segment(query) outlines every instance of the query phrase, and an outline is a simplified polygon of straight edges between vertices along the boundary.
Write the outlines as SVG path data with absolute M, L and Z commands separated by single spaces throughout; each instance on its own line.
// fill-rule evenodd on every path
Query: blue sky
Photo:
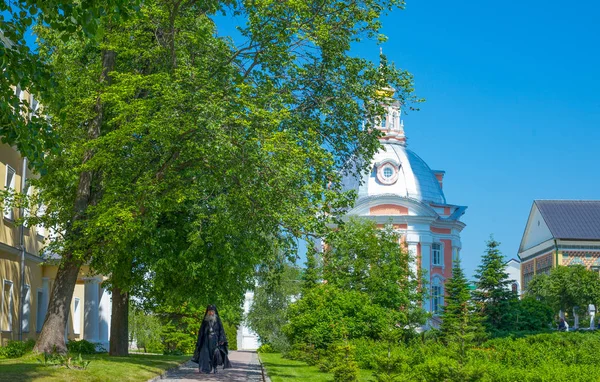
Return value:
M 533 199 L 600 199 L 600 179 L 598 149 L 600 145 L 600 51 L 599 47 L 600 25 L 597 21 L 600 5 L 591 1 L 565 2 L 536 0 L 499 2 L 465 0 L 458 2 L 435 0 L 407 0 L 406 10 L 396 11 L 384 19 L 384 32 L 389 38 L 382 48 L 390 61 L 414 74 L 417 95 L 426 99 L 419 111 L 403 116 L 410 147 L 434 169 L 445 170 L 444 192 L 449 203 L 469 206 L 463 220 L 467 225 L 462 234 L 462 259 L 467 275 L 472 275 L 491 233 L 502 243 L 501 250 L 507 258 L 516 256 Z M 359 44 L 352 53 L 377 60 L 378 50 L 374 44 Z

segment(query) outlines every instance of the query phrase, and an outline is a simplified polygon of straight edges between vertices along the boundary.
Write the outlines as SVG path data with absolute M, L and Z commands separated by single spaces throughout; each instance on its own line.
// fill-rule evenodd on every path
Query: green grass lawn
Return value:
M 285 359 L 278 353 L 260 353 L 260 357 L 267 373 L 273 382 L 303 381 L 320 382 L 331 382 L 334 374 L 321 372 L 316 366 L 310 366 L 303 362 Z M 372 376 L 372 372 L 368 370 L 360 370 L 360 381 L 369 381 Z
M 63 367 L 47 366 L 38 363 L 37 356 L 30 354 L 18 359 L 0 359 L 0 381 L 16 382 L 21 381 L 41 381 L 48 382 L 59 381 L 86 382 L 117 381 L 145 381 L 160 374 L 165 370 L 176 366 L 185 361 L 190 359 L 190 356 L 137 355 L 131 355 L 127 357 L 111 357 L 106 354 L 99 354 L 82 356 L 86 360 L 92 360 L 86 370 L 74 370 Z

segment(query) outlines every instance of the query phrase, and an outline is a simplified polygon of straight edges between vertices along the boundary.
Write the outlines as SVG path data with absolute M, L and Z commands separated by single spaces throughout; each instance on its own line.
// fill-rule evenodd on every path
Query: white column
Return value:
M 111 295 L 110 291 L 104 288 L 100 288 L 99 318 L 99 336 L 98 341 L 105 350 L 109 350 L 110 329 L 110 325 L 112 309 Z
M 99 289 L 100 280 L 96 278 L 84 278 L 85 286 L 84 319 L 84 339 L 94 343 L 98 342 L 99 338 Z
M 580 328 L 579 327 L 579 314 L 577 313 L 578 309 L 578 307 L 574 307 L 573 310 L 574 324 L 573 328 L 576 329 Z
M 421 242 L 421 264 L 422 270 L 426 272 L 426 280 L 431 284 L 431 254 L 432 243 Z M 431 310 L 431 298 L 425 298 L 423 302 L 424 307 L 425 311 L 430 312 Z M 430 289 L 431 285 L 426 286 Z
M 411 258 L 410 262 L 409 267 L 412 273 L 413 273 L 416 277 L 418 268 L 417 269 L 417 264 L 418 242 L 413 241 L 406 243 L 408 244 L 408 248 L 409 254 Z

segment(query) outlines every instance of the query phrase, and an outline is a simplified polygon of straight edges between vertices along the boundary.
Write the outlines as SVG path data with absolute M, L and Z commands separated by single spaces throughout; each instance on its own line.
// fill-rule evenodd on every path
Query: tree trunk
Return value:
M 39 337 L 34 348 L 38 352 L 51 352 L 55 350 L 61 353 L 66 353 L 65 334 L 70 305 L 82 261 L 78 259 L 74 259 L 72 253 L 63 254 L 50 297 L 48 311 Z M 84 219 L 88 206 L 95 201 L 101 190 L 97 189 L 92 190 L 93 176 L 92 171 L 85 171 L 80 173 L 74 204 L 74 212 L 71 224 Z M 96 100 L 95 109 L 96 113 L 88 128 L 87 135 L 88 142 L 99 138 L 104 114 L 104 107 L 99 94 Z M 108 73 L 114 69 L 115 59 L 115 51 L 105 50 L 102 53 L 102 72 L 99 79 L 100 84 L 110 80 Z M 84 233 L 67 230 L 65 237 L 76 244 L 78 236 Z M 88 162 L 95 153 L 91 150 L 87 150 L 84 155 L 82 163 Z
M 110 346 L 109 355 L 114 356 L 128 356 L 128 336 L 129 338 L 128 327 L 129 299 L 129 293 L 121 290 L 121 289 L 113 285 L 112 292 L 112 310 L 110 336 Z
M 81 264 L 79 261 L 72 259 L 70 255 L 66 255 L 61 262 L 56 278 L 52 288 L 48 309 L 42 329 L 34 348 L 34 352 L 45 353 L 56 351 L 60 353 L 66 353 L 65 332 L 69 313 L 70 303 L 72 299 L 74 289 Z

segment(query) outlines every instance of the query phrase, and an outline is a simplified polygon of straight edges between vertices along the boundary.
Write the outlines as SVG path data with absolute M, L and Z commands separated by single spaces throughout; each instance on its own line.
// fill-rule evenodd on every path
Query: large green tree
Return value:
M 446 303 L 442 315 L 442 322 L 440 328 L 442 338 L 447 345 L 452 346 L 457 346 L 461 361 L 465 358 L 467 349 L 471 346 L 484 339 L 485 333 L 480 317 L 471 299 L 471 292 L 469 289 L 469 284 L 460 265 L 460 260 L 456 260 L 453 265 L 452 276 L 445 284 L 446 295 L 445 299 Z
M 509 275 L 506 271 L 504 258 L 499 249 L 500 243 L 495 240 L 491 237 L 488 241 L 486 251 L 482 257 L 481 262 L 475 273 L 476 283 L 476 289 L 473 293 L 473 300 L 477 304 L 479 312 L 483 317 L 485 326 L 488 331 L 503 331 L 510 330 L 513 326 L 514 322 L 515 304 L 517 297 L 516 293 L 512 291 L 510 285 L 515 281 L 508 279 Z
M 255 266 L 279 253 L 294 251 L 293 238 L 311 232 L 319 234 L 352 201 L 352 195 L 341 193 L 340 171 L 349 157 L 368 158 L 379 148 L 376 131 L 361 126 L 380 112 L 384 97 L 377 92 L 383 80 L 397 89 L 397 96 L 405 103 L 412 101 L 412 77 L 388 64 L 382 71 L 374 63 L 348 55 L 351 42 L 379 35 L 379 17 L 402 1 L 208 2 L 155 0 L 144 2 L 136 16 L 117 26 L 111 18 L 101 18 L 102 39 L 91 39 L 82 34 L 65 37 L 51 29 L 43 29 L 40 50 L 43 61 L 53 72 L 56 85 L 43 98 L 61 149 L 49 154 L 45 172 L 37 184 L 49 211 L 41 220 L 61 233 L 53 247 L 62 257 L 44 326 L 36 350 L 63 349 L 66 313 L 80 266 L 85 263 L 110 277 L 113 294 L 112 354 L 124 354 L 129 294 L 142 293 L 157 303 L 172 307 L 186 302 L 198 305 L 211 301 L 240 301 L 244 289 L 250 286 Z M 237 44 L 219 35 L 214 15 L 219 11 L 241 16 L 247 23 L 239 27 L 246 40 Z
M 586 269 L 584 265 L 576 265 L 567 267 L 561 266 L 552 269 L 549 274 L 538 275 L 532 279 L 528 285 L 526 294 L 550 306 L 555 311 L 572 312 L 574 308 L 578 308 L 582 311 L 587 311 L 588 304 L 593 304 L 598 305 L 600 302 L 600 277 L 597 272 Z

